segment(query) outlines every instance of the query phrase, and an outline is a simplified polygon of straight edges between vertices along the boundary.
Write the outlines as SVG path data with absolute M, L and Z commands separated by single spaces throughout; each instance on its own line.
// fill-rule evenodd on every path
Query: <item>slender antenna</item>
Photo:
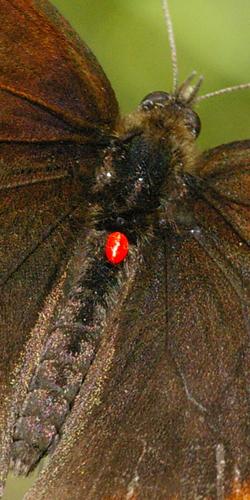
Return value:
M 209 98 L 224 94 L 229 93 L 240 90 L 249 89 L 250 87 L 250 81 L 249 83 L 236 85 L 234 86 L 228 87 L 211 92 L 197 97 L 192 101 L 195 103 L 196 103 Z
M 240 90 L 250 89 L 250 83 L 236 85 L 211 92 L 197 97 L 197 94 L 200 88 L 203 81 L 203 76 L 200 76 L 196 84 L 194 85 L 189 85 L 190 83 L 196 75 L 196 72 L 192 72 L 190 76 L 184 81 L 182 85 L 178 88 L 178 74 L 177 53 L 172 21 L 171 18 L 169 9 L 168 0 L 162 0 L 162 4 L 164 15 L 165 22 L 166 24 L 171 54 L 172 69 L 173 75 L 173 95 L 185 103 L 192 105 L 209 98 Z
M 168 0 L 162 0 L 163 11 L 167 29 L 168 35 L 171 54 L 172 69 L 173 75 L 173 94 L 176 94 L 178 86 L 178 74 L 177 55 L 175 39 L 174 35 L 173 26 L 171 18 L 168 4 Z

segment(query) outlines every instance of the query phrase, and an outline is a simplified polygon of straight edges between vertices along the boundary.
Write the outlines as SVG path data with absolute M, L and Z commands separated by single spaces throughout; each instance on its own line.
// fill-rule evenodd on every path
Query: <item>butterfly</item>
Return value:
M 1 445 L 0 472 L 2 488 L 9 468 L 20 474 L 28 474 L 48 452 L 51 459 L 26 497 L 30 499 L 81 498 L 246 498 L 249 494 L 249 402 L 248 398 L 250 258 L 249 249 L 250 140 L 223 145 L 199 155 L 195 143 L 200 131 L 200 120 L 193 107 L 205 96 L 197 97 L 201 79 L 193 86 L 191 77 L 178 87 L 174 40 L 170 29 L 174 75 L 174 92 L 151 92 L 131 115 L 121 119 L 115 95 L 103 71 L 92 53 L 50 3 L 44 0 L 11 0 L 7 3 L 0 0 L 1 23 L 0 97 L 1 101 L 0 144 L 1 227 L 0 268 L 1 305 L 0 418 Z M 170 25 L 168 7 L 165 1 L 166 22 Z

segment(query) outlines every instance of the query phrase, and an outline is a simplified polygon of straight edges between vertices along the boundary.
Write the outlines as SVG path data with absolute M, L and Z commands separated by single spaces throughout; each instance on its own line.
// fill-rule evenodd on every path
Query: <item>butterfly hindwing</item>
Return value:
M 169 321 L 168 332 L 171 351 L 175 359 L 189 398 L 199 408 L 213 435 L 221 453 L 223 495 L 245 484 L 249 477 L 249 400 L 248 395 L 249 373 L 250 293 L 250 259 L 249 244 L 250 212 L 250 158 L 249 141 L 243 141 L 218 147 L 202 155 L 197 173 L 202 181 L 196 180 L 197 189 L 194 197 L 192 217 L 195 223 L 190 233 L 167 246 L 168 264 L 168 299 Z

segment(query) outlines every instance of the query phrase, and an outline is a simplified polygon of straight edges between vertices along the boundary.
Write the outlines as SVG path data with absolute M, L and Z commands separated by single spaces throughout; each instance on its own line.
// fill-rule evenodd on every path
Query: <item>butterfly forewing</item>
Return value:
M 116 120 L 118 111 L 114 94 L 101 68 L 87 46 L 83 44 L 55 9 L 45 1 L 10 0 L 6 9 L 6 2 L 2 0 L 0 6 L 2 23 L 0 35 L 0 67 L 1 79 L 0 83 L 1 117 L 0 140 L 32 141 L 67 140 L 77 138 L 83 142 L 87 142 L 90 136 L 100 136 L 104 127 L 108 132 Z

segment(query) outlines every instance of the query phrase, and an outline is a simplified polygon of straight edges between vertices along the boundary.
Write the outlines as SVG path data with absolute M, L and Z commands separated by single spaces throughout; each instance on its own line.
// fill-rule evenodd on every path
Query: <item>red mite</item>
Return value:
M 105 249 L 105 253 L 108 260 L 110 262 L 113 264 L 118 264 L 123 261 L 126 257 L 128 253 L 128 240 L 126 236 L 122 233 L 120 232 L 114 232 L 110 234 L 109 234 L 106 241 Z

